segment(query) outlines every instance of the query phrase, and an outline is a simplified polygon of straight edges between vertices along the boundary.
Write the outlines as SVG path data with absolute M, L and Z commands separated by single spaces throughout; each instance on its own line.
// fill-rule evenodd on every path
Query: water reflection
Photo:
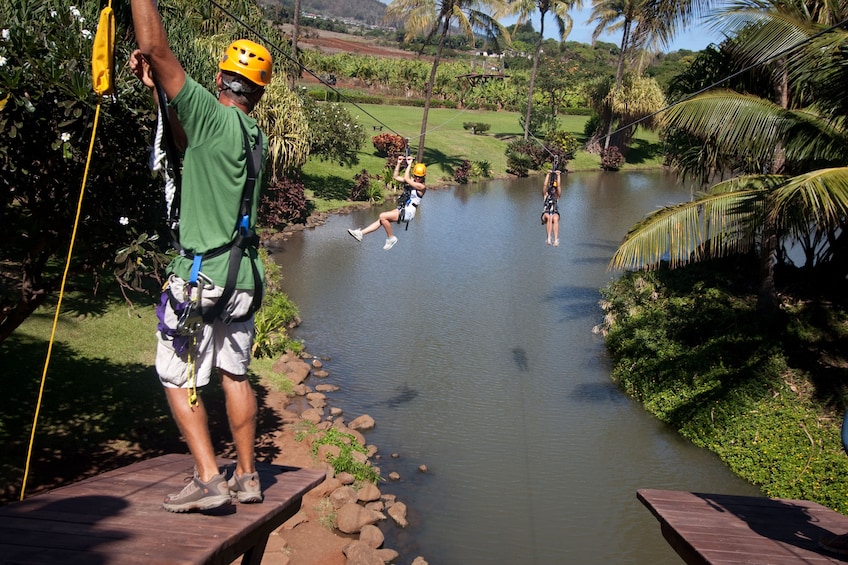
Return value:
M 561 201 L 560 247 L 547 246 L 541 223 L 541 179 L 499 181 L 428 192 L 409 230 L 398 231 L 399 243 L 385 252 L 378 234 L 357 243 L 345 231 L 374 219 L 375 209 L 330 218 L 326 225 L 294 237 L 274 256 L 283 269 L 285 290 L 298 305 L 304 322 L 296 333 L 314 353 L 330 356 L 325 366 L 341 391 L 329 401 L 342 407 L 347 420 L 368 412 L 378 423 L 366 438 L 386 453 L 397 452 L 401 457 L 381 459 L 382 473 L 399 472 L 401 481 L 380 486 L 399 495 L 411 508 L 409 529 L 390 534 L 387 544 L 411 559 L 417 554 L 438 565 L 478 563 L 562 564 L 625 563 L 661 565 L 681 562 L 663 539 L 657 522 L 635 497 L 637 488 L 658 488 L 754 495 L 758 490 L 736 478 L 709 452 L 697 449 L 650 416 L 612 385 L 602 338 L 590 330 L 602 320 L 599 289 L 615 275 L 607 271 L 609 260 L 624 234 L 645 212 L 688 199 L 689 193 L 664 172 L 567 174 Z M 417 471 L 422 463 L 431 470 L 426 475 Z

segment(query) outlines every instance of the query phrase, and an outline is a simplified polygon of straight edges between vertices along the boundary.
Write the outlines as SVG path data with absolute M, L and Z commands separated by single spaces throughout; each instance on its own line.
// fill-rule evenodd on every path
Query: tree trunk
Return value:
M 534 87 L 544 35 L 544 29 L 545 11 L 540 11 L 540 29 L 539 36 L 536 43 L 529 85 L 528 86 L 528 99 L 525 117 L 524 132 L 524 140 L 529 140 L 529 133 Z
M 760 253 L 760 287 L 758 292 L 757 309 L 760 313 L 768 317 L 777 312 L 779 303 L 774 278 L 774 268 L 777 250 L 777 235 L 775 219 L 772 218 L 767 205 L 766 216 L 764 223 Z
M 616 73 L 615 88 L 620 89 L 623 78 L 623 70 L 625 55 L 628 43 L 628 37 L 630 32 L 631 22 L 629 19 L 625 18 L 618 62 Z M 608 109 L 607 124 L 607 129 L 604 144 L 604 149 L 609 149 L 614 119 L 614 113 L 611 107 Z
M 449 31 L 450 17 L 446 16 L 444 20 L 443 27 L 430 75 L 426 88 L 425 97 L 425 103 L 422 118 L 421 129 L 418 141 L 418 147 L 416 159 L 417 162 L 423 162 L 423 156 L 428 117 L 437 69 L 444 44 Z
M 294 90 L 296 78 L 301 76 L 301 68 L 298 64 L 298 50 L 299 24 L 301 8 L 301 0 L 294 0 L 293 29 L 292 46 L 291 58 L 296 67 L 290 75 L 289 88 Z

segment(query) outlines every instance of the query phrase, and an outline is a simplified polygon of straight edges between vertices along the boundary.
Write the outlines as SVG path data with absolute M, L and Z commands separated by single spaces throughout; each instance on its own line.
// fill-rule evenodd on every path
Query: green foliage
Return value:
M 557 123 L 555 113 L 549 108 L 536 103 L 531 108 L 530 116 L 529 133 L 538 138 L 544 138 L 550 130 L 556 129 Z M 526 117 L 527 103 L 528 102 L 524 101 L 519 104 L 519 125 L 524 131 Z
M 844 309 L 815 301 L 786 302 L 785 317 L 764 319 L 757 313 L 755 291 L 746 284 L 757 265 L 753 260 L 733 260 L 692 266 L 683 269 L 628 273 L 604 289 L 606 345 L 614 361 L 612 376 L 624 391 L 644 404 L 646 409 L 698 445 L 714 451 L 737 474 L 761 486 L 767 496 L 813 500 L 844 513 L 848 508 L 848 461 L 840 445 L 840 425 L 846 397 L 845 377 L 848 314 Z
M 477 122 L 463 122 L 463 129 L 467 130 L 471 130 L 472 134 L 476 135 L 483 134 L 489 130 L 491 126 L 487 123 Z
M 77 240 L 69 273 L 94 272 L 109 276 L 117 250 L 142 233 L 155 233 L 162 223 L 162 192 L 151 188 L 145 150 L 151 130 L 150 96 L 119 62 L 115 85 L 118 97 L 101 101 L 96 138 L 91 142 L 97 98 L 92 91 L 91 62 L 92 43 L 98 18 L 97 4 L 75 6 L 68 0 L 10 0 L 0 3 L 0 107 L 0 224 L 4 228 L 6 243 L 0 247 L 0 262 L 20 270 L 7 280 L 18 281 L 4 288 L 1 295 L 3 316 L 0 320 L 1 341 L 58 287 L 61 272 L 50 267 L 65 260 L 78 203 L 83 200 L 78 232 L 86 235 Z M 127 61 L 130 43 L 119 42 L 115 57 L 118 62 Z M 127 31 L 118 17 L 118 36 Z M 89 145 L 93 151 L 90 165 L 86 168 Z M 134 276 L 125 271 L 120 276 Z
M 310 154 L 324 160 L 336 162 L 342 165 L 354 166 L 359 163 L 358 152 L 365 143 L 367 137 L 363 127 L 350 113 L 346 107 L 336 103 L 319 103 L 308 97 L 303 97 L 303 109 L 309 123 Z
M 601 169 L 608 171 L 618 171 L 624 162 L 624 158 L 617 146 L 612 145 L 607 148 L 600 151 L 601 162 Z
M 492 168 L 491 164 L 487 161 L 483 160 L 484 161 L 472 161 L 471 166 L 471 174 L 473 178 L 486 179 L 492 177 Z
M 262 306 L 255 314 L 255 338 L 252 353 L 255 358 L 272 357 L 288 351 L 300 352 L 303 344 L 290 338 L 287 333 L 287 326 L 298 319 L 298 309 L 285 293 L 275 293 L 265 295 Z
M 126 290 L 145 293 L 152 296 L 162 288 L 164 272 L 172 257 L 162 251 L 158 243 L 158 235 L 149 236 L 146 232 L 137 236 L 128 246 L 118 249 L 114 261 L 116 265 L 115 276 L 122 290 Z
M 354 451 L 365 455 L 368 451 L 359 443 L 353 435 L 342 432 L 335 428 L 330 428 L 323 432 L 318 432 L 314 428 L 310 431 L 303 431 L 296 435 L 296 439 L 300 441 L 309 433 L 315 435 L 311 442 L 311 451 L 313 456 L 317 456 L 319 447 L 323 445 L 336 446 L 339 450 L 339 456 L 329 456 L 329 462 L 333 467 L 336 474 L 343 472 L 350 473 L 356 480 L 377 483 L 381 478 L 376 469 L 367 463 L 358 462 L 353 457 Z

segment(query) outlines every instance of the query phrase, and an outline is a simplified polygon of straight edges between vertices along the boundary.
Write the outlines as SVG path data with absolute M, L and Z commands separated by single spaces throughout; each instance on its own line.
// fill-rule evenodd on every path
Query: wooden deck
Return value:
M 762 564 L 781 565 L 847 563 L 848 557 L 830 554 L 820 549 L 816 543 L 821 533 L 848 533 L 848 518 L 818 504 L 801 500 L 795 500 L 643 489 L 636 492 L 638 499 L 649 508 L 660 523 L 663 536 L 688 565 L 714 564 L 719 565 Z
M 177 514 L 165 511 L 160 504 L 166 494 L 180 491 L 193 471 L 193 459 L 188 455 L 171 454 L 134 464 L 0 508 L 0 563 L 36 565 L 45 564 L 125 565 L 192 564 L 229 564 L 243 555 L 242 563 L 259 565 L 269 534 L 299 510 L 303 495 L 323 481 L 325 473 L 321 471 L 263 464 L 256 464 L 265 498 L 262 504 L 234 504 L 207 512 Z M 220 466 L 234 467 L 233 461 L 219 461 Z

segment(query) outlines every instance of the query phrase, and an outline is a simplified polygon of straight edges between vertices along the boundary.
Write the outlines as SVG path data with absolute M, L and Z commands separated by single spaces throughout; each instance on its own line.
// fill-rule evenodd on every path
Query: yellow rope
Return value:
M 107 7 L 103 8 L 94 42 L 92 57 L 92 75 L 93 87 L 98 97 L 86 163 L 66 262 L 61 282 L 57 306 L 54 316 L 48 348 L 43 370 L 28 449 L 20 496 L 20 500 L 24 500 L 36 429 L 49 363 L 51 357 L 64 291 L 71 262 L 74 244 L 81 214 L 82 204 L 92 156 L 103 95 L 114 92 L 113 77 L 114 79 L 113 66 L 115 35 L 115 27 L 114 14 L 109 0 Z
M 44 364 L 28 450 L 20 496 L 20 500 L 24 499 L 36 428 L 48 368 L 51 355 L 67 277 L 70 267 L 73 248 L 81 214 L 84 193 L 92 155 L 101 106 L 100 101 L 98 101 L 94 118 L 92 133 L 88 153 L 74 224 L 72 232 L 69 250 L 62 278 L 57 306 L 55 311 L 46 359 Z

